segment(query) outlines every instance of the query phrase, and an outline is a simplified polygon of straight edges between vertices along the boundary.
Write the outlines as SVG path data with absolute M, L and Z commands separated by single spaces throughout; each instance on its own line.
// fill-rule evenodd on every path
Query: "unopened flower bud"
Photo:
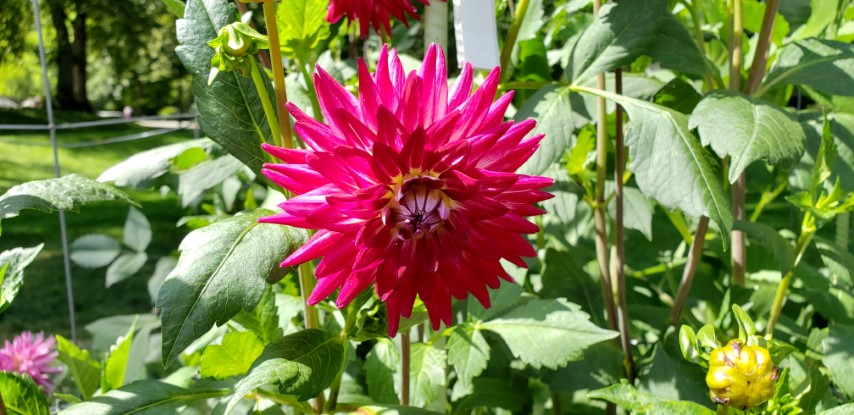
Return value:
M 209 85 L 220 71 L 228 72 L 236 70 L 245 75 L 250 68 L 249 58 L 253 60 L 259 49 L 269 49 L 269 42 L 266 36 L 259 33 L 243 22 L 235 22 L 225 26 L 221 29 L 218 37 L 208 42 L 208 45 L 215 49 L 215 53 L 211 60 L 211 69 L 209 80 Z
M 749 346 L 736 339 L 730 341 L 726 346 L 715 349 L 711 352 L 709 362 L 709 371 L 706 377 L 706 382 L 710 390 L 710 397 L 715 403 L 745 410 L 765 402 L 773 396 L 776 381 L 779 376 L 778 369 L 773 366 L 768 350 L 759 346 Z

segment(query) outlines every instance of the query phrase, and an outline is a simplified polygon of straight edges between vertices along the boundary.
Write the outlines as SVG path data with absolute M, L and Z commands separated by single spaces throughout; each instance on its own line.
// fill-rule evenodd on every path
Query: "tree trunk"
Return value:
M 68 25 L 68 16 L 65 9 L 64 0 L 48 0 L 47 4 L 50 12 L 53 26 L 56 32 L 56 50 L 57 82 L 54 97 L 59 108 L 69 110 L 92 111 L 86 95 L 86 38 L 85 13 L 81 13 L 82 6 L 79 0 L 75 2 L 78 12 L 73 24 L 74 34 L 73 45 L 70 35 Z
M 73 54 L 72 79 L 72 90 L 74 95 L 75 109 L 92 112 L 92 107 L 88 100 L 87 93 L 87 52 L 86 44 L 87 40 L 86 21 L 87 15 L 83 0 L 76 0 L 75 3 L 77 14 L 73 23 L 74 37 L 72 47 Z

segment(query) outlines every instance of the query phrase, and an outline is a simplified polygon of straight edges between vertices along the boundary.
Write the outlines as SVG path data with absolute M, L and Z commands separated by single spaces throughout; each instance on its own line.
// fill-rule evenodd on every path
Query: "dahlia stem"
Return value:
M 603 294 L 603 301 L 606 306 L 609 326 L 613 330 L 617 331 L 617 315 L 611 276 L 609 266 L 608 240 L 606 226 L 605 182 L 606 178 L 608 149 L 607 124 L 606 102 L 604 97 L 597 96 L 597 121 L 596 125 L 597 133 L 596 147 L 597 177 L 595 192 L 594 217 L 596 233 L 595 241 L 597 258 L 601 275 L 601 283 Z M 596 77 L 597 87 L 601 92 L 606 89 L 604 72 Z M 594 14 L 596 14 L 601 6 L 601 0 L 594 0 Z M 527 8 L 527 0 L 522 0 L 519 7 L 524 3 Z
M 701 22 L 699 17 L 698 2 L 694 0 L 690 1 L 686 0 L 681 1 L 688 11 L 692 20 L 695 38 L 699 50 L 704 58 L 706 55 L 706 50 L 704 36 L 702 32 Z M 704 76 L 704 79 L 709 90 L 713 90 L 715 87 L 715 81 L 712 75 L 711 69 L 709 66 L 708 60 L 703 60 L 707 70 Z M 715 77 L 720 81 L 720 76 Z
M 509 63 L 518 35 L 522 23 L 526 15 L 529 4 L 529 0 L 519 0 L 515 13 L 503 45 L 500 57 L 500 65 L 502 72 L 502 76 L 504 79 L 508 79 L 511 72 L 509 69 Z
M 410 402 L 410 360 L 411 342 L 408 330 L 400 334 L 401 350 L 401 397 L 400 404 L 403 406 L 409 406 Z
M 281 147 L 294 148 L 293 137 L 290 122 L 290 118 L 285 109 L 287 101 L 284 72 L 282 61 L 281 51 L 275 14 L 274 0 L 263 0 L 263 8 L 270 47 L 270 52 L 276 97 L 276 104 L 277 109 L 282 111 L 283 116 L 277 117 L 281 133 L 279 140 L 276 145 Z
M 251 77 L 258 93 L 266 117 L 270 128 L 274 146 L 282 146 L 281 137 L 281 133 L 279 129 L 278 118 L 277 114 L 273 107 L 269 96 L 267 92 L 267 86 L 261 75 L 260 69 L 257 64 L 254 58 L 249 58 Z
M 314 287 L 313 272 L 311 265 L 308 261 L 299 265 L 298 272 L 301 293 L 304 307 L 305 321 L 305 328 L 320 328 L 318 315 L 316 307 L 309 305 L 308 298 Z
M 788 185 L 788 181 L 784 179 L 777 187 L 770 191 L 766 191 L 762 194 L 759 202 L 751 215 L 750 220 L 751 222 L 755 222 L 759 217 L 764 209 L 769 203 L 773 201 L 780 195 L 782 191 L 786 189 Z
M 349 311 L 345 321 L 345 325 L 340 334 L 340 336 L 345 348 L 345 356 L 346 354 L 346 348 L 349 347 L 348 334 L 351 329 L 355 326 L 358 315 L 359 308 L 353 305 L 355 302 L 348 307 Z M 344 368 L 342 367 L 332 384 L 330 391 L 329 399 L 326 405 L 326 412 L 331 414 L 336 412 L 336 408 L 342 380 Z
M 769 318 L 766 330 L 766 337 L 771 340 L 773 333 L 779 318 L 795 269 L 799 263 L 805 251 L 812 239 L 816 231 L 815 221 L 810 212 L 806 212 L 802 224 L 801 233 L 797 241 L 795 249 L 797 254 L 794 262 L 786 274 L 781 280 L 776 293 Z
M 743 31 L 743 23 L 742 0 L 733 0 L 732 11 L 732 28 L 730 42 L 730 70 L 729 89 L 734 92 L 739 92 L 743 57 L 742 49 Z M 732 246 L 731 251 L 732 285 L 745 286 L 745 269 L 746 257 L 745 236 L 742 230 L 731 230 Z M 736 220 L 745 220 L 745 188 L 746 182 L 743 172 L 732 185 L 731 192 L 733 213 Z
M 771 35 L 778 8 L 778 0 L 766 0 L 766 8 L 761 27 L 754 57 L 744 91 L 746 95 L 750 95 L 757 91 L 760 84 L 765 75 L 767 60 L 767 56 L 771 41 Z
M 702 252 L 705 240 L 705 236 L 708 228 L 709 220 L 708 216 L 703 216 L 698 220 L 697 229 L 691 243 L 688 259 L 684 269 L 682 277 L 673 306 L 671 316 L 671 322 L 674 327 L 677 327 L 681 319 L 681 315 L 687 301 L 697 267 L 702 256 Z
M 630 341 L 628 308 L 626 296 L 625 273 L 625 248 L 624 225 L 624 202 L 623 198 L 624 182 L 624 174 L 626 162 L 623 126 L 623 107 L 617 104 L 616 111 L 615 152 L 615 200 L 616 206 L 615 231 L 616 237 L 615 246 L 616 250 L 615 261 L 615 269 L 617 288 L 619 323 L 621 345 L 625 358 L 625 367 L 629 383 L 633 382 L 635 371 L 632 347 Z M 622 94 L 622 69 L 615 70 L 615 90 L 616 94 Z

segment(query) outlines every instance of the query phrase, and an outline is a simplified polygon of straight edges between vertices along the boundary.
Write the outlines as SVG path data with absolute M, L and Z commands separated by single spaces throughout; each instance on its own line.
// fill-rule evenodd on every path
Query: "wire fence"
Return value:
M 4 140 L 5 143 L 39 146 L 50 146 L 53 150 L 54 173 L 56 177 L 60 177 L 62 173 L 61 165 L 58 152 L 59 148 L 82 148 L 145 139 L 192 128 L 196 138 L 200 137 L 196 114 L 186 113 L 161 116 L 143 116 L 123 118 L 111 118 L 100 120 L 56 124 L 53 110 L 50 83 L 48 76 L 44 39 L 40 19 L 38 0 L 31 0 L 33 6 L 35 27 L 38 36 L 40 65 L 45 98 L 44 102 L 47 118 L 47 124 L 0 124 L 0 131 L 47 131 L 50 138 L 50 144 L 12 140 Z M 57 136 L 58 131 L 111 126 L 143 122 L 145 121 L 177 121 L 177 125 L 136 133 L 83 142 L 59 143 Z M 72 341 L 77 343 L 77 333 L 69 249 L 67 224 L 64 211 L 58 211 L 67 299 L 69 324 Z

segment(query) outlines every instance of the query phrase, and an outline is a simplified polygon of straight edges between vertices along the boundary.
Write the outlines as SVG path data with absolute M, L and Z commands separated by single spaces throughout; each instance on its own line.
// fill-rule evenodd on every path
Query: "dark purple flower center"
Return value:
M 401 239 L 419 239 L 439 228 L 449 216 L 448 197 L 440 189 L 443 184 L 442 180 L 430 177 L 417 177 L 406 181 L 401 187 L 393 210 L 394 224 L 398 232 L 397 236 Z

